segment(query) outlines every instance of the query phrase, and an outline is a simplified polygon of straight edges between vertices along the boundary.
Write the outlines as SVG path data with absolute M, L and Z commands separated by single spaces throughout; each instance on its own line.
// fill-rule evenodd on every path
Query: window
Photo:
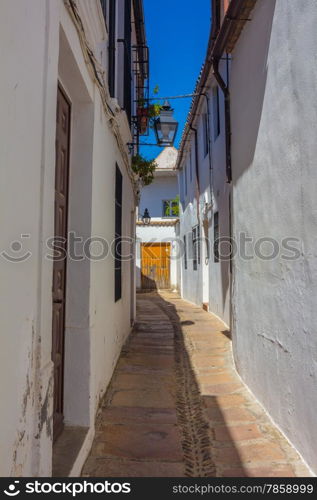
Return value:
M 109 54 L 108 73 L 108 81 L 110 96 L 115 98 L 115 77 L 116 63 L 115 65 L 116 59 L 116 0 L 109 0 L 109 41 L 108 50 Z
M 184 269 L 187 270 L 187 241 L 186 236 L 185 234 L 183 238 L 184 248 Z
M 163 200 L 163 210 L 162 217 L 178 217 L 179 213 L 179 204 L 177 200 Z
M 208 116 L 206 112 L 203 116 L 203 141 L 204 153 L 204 157 L 206 157 L 209 151 L 209 145 L 208 120 Z
M 198 266 L 199 263 L 200 265 L 200 231 L 199 224 L 192 229 L 192 241 L 193 261 L 193 270 L 197 270 Z
M 214 262 L 217 263 L 219 262 L 219 214 L 217 211 L 214 215 Z
M 213 110 L 213 120 L 214 136 L 214 140 L 219 136 L 220 132 L 220 120 L 219 99 L 219 91 L 218 86 L 213 88 L 212 96 Z
M 122 245 L 122 186 L 122 174 L 117 164 L 116 166 L 115 189 L 115 253 L 114 257 L 115 271 L 115 302 L 121 299 L 122 293 L 122 253 L 121 249 Z

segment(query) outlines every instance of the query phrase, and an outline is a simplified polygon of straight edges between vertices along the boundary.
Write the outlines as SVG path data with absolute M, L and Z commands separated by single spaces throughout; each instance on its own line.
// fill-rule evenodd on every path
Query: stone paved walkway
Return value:
M 260 476 L 273 477 L 310 476 L 308 471 L 295 451 L 272 424 L 262 409 L 250 394 L 237 376 L 232 360 L 230 335 L 218 318 L 187 302 L 170 292 L 138 294 L 136 327 L 122 353 L 96 422 L 96 435 L 90 455 L 83 469 L 83 476 L 96 477 L 176 477 L 189 476 L 193 477 Z

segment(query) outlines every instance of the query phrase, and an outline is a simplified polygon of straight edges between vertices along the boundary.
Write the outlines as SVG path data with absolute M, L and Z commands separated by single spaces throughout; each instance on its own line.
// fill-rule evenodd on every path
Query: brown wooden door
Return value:
M 171 248 L 170 243 L 157 243 L 155 244 L 142 244 L 141 260 L 142 264 L 142 289 L 165 289 L 170 288 L 170 258 Z
M 61 251 L 55 251 L 55 256 L 53 270 L 53 310 L 52 333 L 52 360 L 54 364 L 54 408 L 53 425 L 54 441 L 59 436 L 63 428 L 63 396 L 64 374 L 64 340 L 66 289 L 66 275 L 67 227 L 68 199 L 69 165 L 70 120 L 70 105 L 60 88 L 58 88 L 57 108 L 56 119 L 56 160 L 55 183 L 55 247 L 61 248 Z

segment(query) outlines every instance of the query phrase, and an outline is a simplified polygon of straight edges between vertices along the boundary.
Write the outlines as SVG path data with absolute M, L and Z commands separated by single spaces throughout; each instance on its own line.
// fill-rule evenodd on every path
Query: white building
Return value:
M 187 239 L 187 259 L 183 259 L 181 288 L 183 296 L 217 314 L 231 327 L 234 357 L 239 374 L 276 423 L 316 473 L 317 465 L 315 414 L 317 410 L 317 346 L 316 323 L 317 271 L 316 245 L 317 223 L 316 213 L 317 149 L 315 137 L 317 110 L 314 82 L 317 76 L 316 61 L 317 40 L 316 36 L 317 6 L 315 1 L 289 2 L 282 0 L 213 0 L 213 24 L 205 63 L 196 88 L 199 97 L 194 99 L 180 149 L 178 163 L 182 211 L 180 219 L 181 237 Z M 234 237 L 232 261 L 217 257 L 228 253 L 228 244 L 214 244 L 218 236 Z M 198 233 L 209 236 L 210 252 L 208 258 L 206 242 L 196 243 Z
M 1 0 L 0 7 L 1 80 L 0 84 L 1 240 L 1 296 L 0 315 L 1 337 L 0 386 L 2 408 L 0 436 L 0 476 L 49 476 L 52 472 L 52 454 L 60 474 L 79 474 L 93 439 L 95 415 L 110 380 L 122 345 L 129 333 L 134 317 L 135 262 L 122 258 L 118 249 L 108 249 L 115 237 L 128 236 L 134 239 L 137 192 L 127 143 L 133 142 L 129 120 L 139 91 L 136 85 L 148 77 L 144 56 L 145 37 L 142 1 L 31 0 L 16 2 Z M 55 235 L 55 259 L 53 263 L 52 240 Z M 134 251 L 123 244 L 123 255 Z M 74 460 L 62 467 L 66 455 Z
M 156 159 L 157 167 L 154 173 L 154 181 L 141 189 L 137 227 L 137 253 L 136 264 L 137 268 L 136 283 L 138 289 L 169 288 L 178 289 L 178 255 L 179 251 L 178 238 L 178 187 L 177 172 L 175 168 L 177 156 L 177 150 L 173 147 L 166 147 Z M 150 216 L 150 223 L 144 223 L 142 218 L 147 208 Z
M 193 103 L 191 127 L 184 131 L 178 163 L 179 175 L 180 205 L 181 209 L 180 220 L 180 236 L 185 252 L 181 268 L 181 291 L 184 298 L 209 310 L 221 317 L 226 323 L 230 324 L 230 260 L 222 261 L 214 254 L 214 245 L 218 237 L 227 238 L 231 235 L 228 222 L 230 187 L 226 182 L 224 144 L 225 137 L 223 101 L 217 87 L 217 82 L 210 73 L 203 90 L 204 96 Z

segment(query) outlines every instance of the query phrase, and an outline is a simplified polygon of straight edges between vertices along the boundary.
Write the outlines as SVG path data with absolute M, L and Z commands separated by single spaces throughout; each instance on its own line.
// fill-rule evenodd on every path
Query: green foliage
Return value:
M 149 110 L 150 112 L 149 117 L 152 118 L 156 118 L 160 114 L 162 107 L 162 106 L 159 101 L 155 103 L 150 105 Z M 159 89 L 160 91 L 159 85 L 156 85 L 153 90 L 153 95 L 155 95 L 155 96 L 159 94 Z M 150 125 L 153 125 L 153 121 L 152 119 L 152 124 Z
M 145 98 L 142 98 L 138 99 L 138 104 L 139 108 L 144 108 L 146 104 L 146 102 Z
M 150 105 L 148 110 L 148 114 L 149 118 L 153 118 L 157 117 L 160 113 L 162 107 L 159 103 L 155 103 L 151 105 Z
M 180 211 L 179 202 L 180 204 L 180 198 L 178 194 L 174 199 L 170 201 L 170 204 L 166 206 L 165 212 L 165 216 L 169 217 L 179 217 Z
M 157 166 L 155 159 L 149 160 L 145 159 L 142 155 L 138 154 L 132 157 L 132 169 L 135 174 L 138 175 L 144 185 L 148 185 L 151 184 L 154 178 L 154 172 Z

